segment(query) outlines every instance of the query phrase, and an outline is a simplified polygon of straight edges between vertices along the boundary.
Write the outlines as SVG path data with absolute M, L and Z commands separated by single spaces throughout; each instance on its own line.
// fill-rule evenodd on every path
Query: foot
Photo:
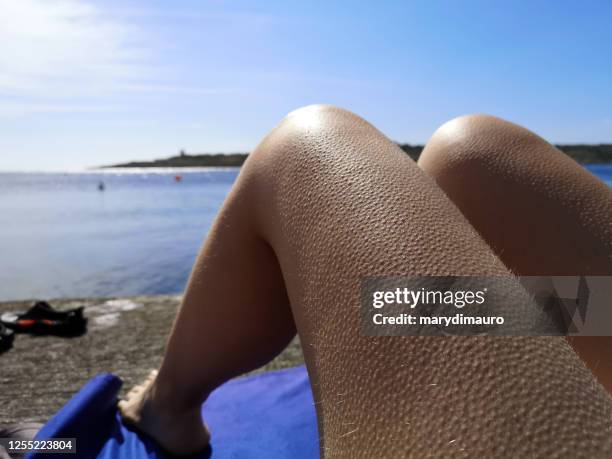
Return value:
M 177 410 L 175 406 L 156 399 L 156 381 L 157 371 L 152 371 L 144 383 L 133 388 L 127 395 L 125 399 L 119 402 L 118 407 L 125 422 L 150 436 L 160 444 L 166 451 L 175 455 L 185 455 L 194 453 L 202 450 L 208 446 L 210 438 L 209 432 L 202 420 L 200 406 L 185 410 Z

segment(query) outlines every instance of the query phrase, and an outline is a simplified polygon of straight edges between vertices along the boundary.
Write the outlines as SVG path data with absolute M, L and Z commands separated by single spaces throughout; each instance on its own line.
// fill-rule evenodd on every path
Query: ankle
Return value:
M 152 385 L 150 393 L 150 399 L 154 410 L 174 416 L 186 416 L 195 414 L 200 415 L 201 405 L 206 399 L 208 394 L 202 394 L 200 393 L 194 394 L 184 388 L 169 381 L 157 378 Z

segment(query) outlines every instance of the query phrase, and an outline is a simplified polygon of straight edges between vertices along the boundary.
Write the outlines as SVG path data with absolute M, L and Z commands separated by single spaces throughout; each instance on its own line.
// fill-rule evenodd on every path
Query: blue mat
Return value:
M 203 416 L 210 429 L 212 437 L 210 450 L 189 457 L 218 459 L 281 458 L 309 459 L 319 457 L 319 447 L 315 411 L 308 377 L 304 366 L 230 381 L 213 392 L 203 407 Z M 102 458 L 107 459 L 168 458 L 151 439 L 130 429 L 122 424 L 116 409 L 117 395 L 122 383 L 116 376 L 105 374 L 92 378 L 42 429 L 35 439 L 62 438 L 76 438 L 77 454 L 55 454 L 51 455 L 31 454 L 28 458 Z

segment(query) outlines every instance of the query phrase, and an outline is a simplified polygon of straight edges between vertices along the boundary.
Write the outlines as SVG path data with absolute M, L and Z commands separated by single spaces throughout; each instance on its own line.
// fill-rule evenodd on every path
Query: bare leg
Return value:
M 157 380 L 141 395 L 123 405 L 125 410 L 145 432 L 154 422 L 144 418 L 173 418 L 168 405 L 193 413 L 214 386 L 275 356 L 294 334 L 291 310 L 303 345 L 316 402 L 323 454 L 336 457 L 394 457 L 434 455 L 548 455 L 557 451 L 562 437 L 566 451 L 595 455 L 610 451 L 612 403 L 563 339 L 395 338 L 367 338 L 359 334 L 359 279 L 365 275 L 503 275 L 509 272 L 440 189 L 397 147 L 365 121 L 345 111 L 329 107 L 313 106 L 292 113 L 265 139 L 247 161 L 198 259 Z M 154 429 L 147 431 L 170 450 L 178 450 L 172 438 Z M 573 435 L 579 425 L 581 436 Z
M 432 136 L 419 160 L 419 165 L 436 180 L 438 184 L 458 207 L 506 265 L 518 275 L 612 275 L 612 190 L 568 157 L 541 138 L 524 128 L 491 116 L 474 115 L 461 117 L 446 123 Z M 608 390 L 612 393 L 612 337 L 578 337 L 571 340 L 572 345 Z
M 257 368 L 271 360 L 292 340 L 296 331 L 283 280 L 276 258 L 268 243 L 255 232 L 256 210 L 266 203 L 255 201 L 252 192 L 246 185 L 248 173 L 242 173 L 221 210 L 194 265 L 182 305 L 173 327 L 159 374 L 134 389 L 126 402 L 121 402 L 120 407 L 126 420 L 154 436 L 168 451 L 178 454 L 185 454 L 203 449 L 209 442 L 209 434 L 202 424 L 200 406 L 211 391 L 228 379 Z

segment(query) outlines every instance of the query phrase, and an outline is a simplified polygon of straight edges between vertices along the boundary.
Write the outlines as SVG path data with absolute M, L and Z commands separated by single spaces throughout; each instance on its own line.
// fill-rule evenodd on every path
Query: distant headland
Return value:
M 177 156 L 149 161 L 137 161 L 101 167 L 102 168 L 125 168 L 132 167 L 136 168 L 157 167 L 171 167 L 175 168 L 192 167 L 239 167 L 243 164 L 249 153 L 213 154 L 188 154 L 182 150 Z M 612 144 L 599 144 L 595 145 L 583 144 L 577 144 L 573 145 L 557 145 L 555 146 L 578 162 L 584 164 L 597 164 L 612 163 Z M 402 150 L 408 154 L 412 159 L 417 160 L 423 148 L 423 145 L 398 144 Z

